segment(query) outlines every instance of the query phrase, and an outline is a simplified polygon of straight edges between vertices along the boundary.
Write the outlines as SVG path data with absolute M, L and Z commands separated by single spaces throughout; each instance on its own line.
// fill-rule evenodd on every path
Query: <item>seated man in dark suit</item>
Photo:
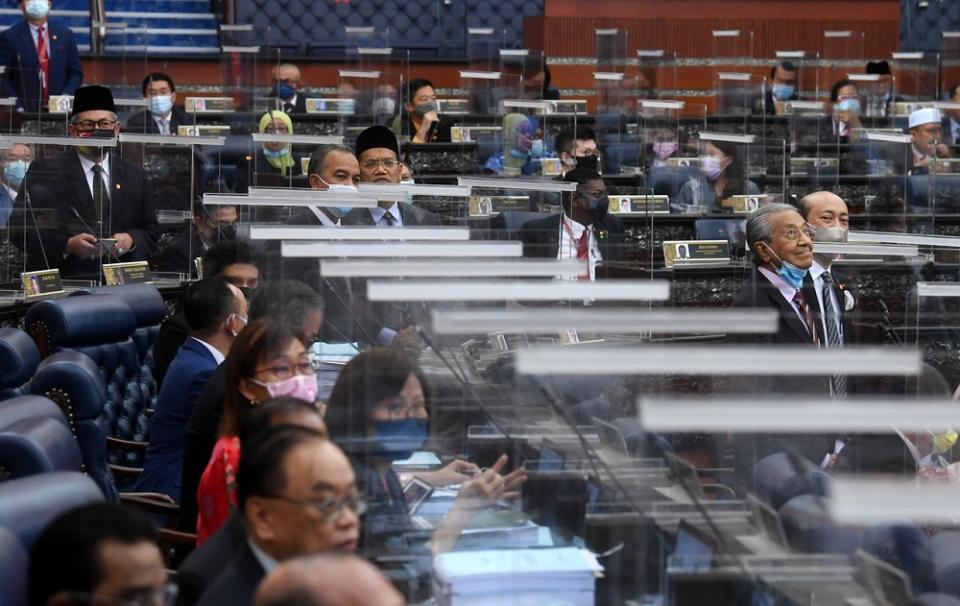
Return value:
M 0 64 L 4 69 L 0 83 L 0 94 L 5 97 L 17 97 L 16 108 L 29 113 L 45 111 L 48 98 L 52 95 L 74 95 L 83 82 L 83 71 L 73 33 L 69 27 L 47 21 L 51 4 L 50 0 L 20 0 L 19 7 L 24 14 L 24 20 L 5 30 L 0 36 Z
M 775 333 L 728 336 L 730 342 L 799 347 L 821 347 L 821 340 L 816 321 L 821 315 L 818 299 L 805 288 L 804 282 L 813 263 L 813 230 L 794 207 L 784 204 L 768 204 L 751 213 L 747 220 L 746 235 L 755 269 L 735 301 L 734 308 L 774 309 L 779 317 Z M 834 436 L 810 434 L 796 435 L 763 434 L 759 435 L 737 435 L 734 447 L 735 466 L 741 485 L 748 486 L 754 463 L 764 456 L 782 451 L 792 451 L 818 465 L 829 465 L 834 460 L 836 441 Z M 822 376 L 751 376 L 735 386 L 736 393 L 777 397 L 785 394 L 827 398 L 833 395 L 831 378 Z
M 216 244 L 204 253 L 201 263 L 202 276 L 207 277 L 223 276 L 227 281 L 240 289 L 249 300 L 251 291 L 258 289 L 261 277 L 259 256 L 246 242 L 239 240 L 227 240 Z M 183 310 L 164 320 L 160 327 L 153 349 L 154 363 L 154 374 L 157 384 L 161 384 L 171 361 L 187 338 L 190 330 Z
M 100 279 L 101 262 L 122 262 L 147 260 L 152 253 L 158 227 L 148 180 L 143 169 L 125 160 L 105 147 L 83 146 L 33 161 L 24 179 L 17 200 L 18 205 L 36 209 L 51 209 L 50 216 L 44 217 L 45 227 L 39 230 L 39 238 L 29 238 L 27 242 L 28 266 L 32 268 L 57 267 L 65 278 Z M 109 138 L 118 136 L 120 128 L 111 91 L 101 86 L 88 86 L 77 90 L 68 131 L 70 136 L 85 138 Z M 103 239 L 115 240 L 108 244 Z
M 524 256 L 561 259 L 579 259 L 585 262 L 584 278 L 594 279 L 597 261 L 618 261 L 623 259 L 623 225 L 619 219 L 608 214 L 609 202 L 604 182 L 600 174 L 581 168 L 566 173 L 564 181 L 578 184 L 577 190 L 564 197 L 563 213 L 529 221 L 522 226 L 519 232 L 524 248 Z
M 270 95 L 275 104 L 276 109 L 287 114 L 306 114 L 306 99 L 299 91 L 301 84 L 301 72 L 295 64 L 285 63 L 275 67 L 272 71 L 275 83 Z
M 358 135 L 355 144 L 355 153 L 360 165 L 360 183 L 368 183 L 399 184 L 401 168 L 398 139 L 390 129 L 378 125 L 366 129 Z M 372 209 L 358 208 L 346 214 L 342 219 L 343 225 L 375 225 L 380 227 L 438 225 L 440 220 L 436 215 L 407 203 L 391 201 L 380 203 L 380 206 Z
M 242 550 L 226 563 L 222 571 L 200 598 L 199 604 L 206 606 L 245 606 L 251 604 L 259 582 L 282 562 L 295 557 L 333 551 L 352 553 L 357 549 L 359 534 L 359 516 L 364 510 L 356 492 L 355 477 L 349 461 L 339 448 L 316 430 L 288 425 L 269 427 L 243 448 L 237 474 L 237 509 L 243 516 L 248 539 Z
M 240 290 L 220 276 L 194 282 L 187 290 L 184 300 L 184 313 L 191 330 L 190 336 L 179 350 L 171 364 L 161 386 L 155 411 L 150 422 L 149 437 L 144 466 L 135 488 L 136 492 L 159 492 L 179 502 L 184 435 L 194 402 L 217 367 L 223 362 L 239 332 L 246 325 L 248 313 L 246 300 Z
M 175 86 L 171 77 L 163 73 L 155 72 L 147 75 L 142 82 L 142 92 L 144 99 L 148 101 L 149 105 L 148 109 L 133 114 L 127 121 L 126 131 L 136 133 L 174 135 L 178 134 L 178 127 L 182 125 L 192 125 L 194 122 L 181 106 L 176 105 L 177 97 Z
M 237 208 L 233 206 L 205 206 L 199 198 L 194 204 L 194 218 L 191 227 L 176 237 L 156 252 L 150 260 L 150 266 L 154 271 L 179 273 L 195 276 L 194 260 L 206 253 L 217 242 L 235 240 L 238 217 Z

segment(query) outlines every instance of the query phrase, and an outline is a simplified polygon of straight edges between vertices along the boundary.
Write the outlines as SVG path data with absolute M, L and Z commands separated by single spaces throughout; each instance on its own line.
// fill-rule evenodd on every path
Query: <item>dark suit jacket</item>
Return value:
M 218 576 L 203 594 L 198 602 L 199 606 L 249 606 L 252 602 L 258 585 L 265 575 L 265 571 L 254 555 L 248 544 L 244 542 L 240 550 L 226 565 Z
M 729 335 L 728 342 L 741 344 L 761 344 L 775 346 L 814 347 L 812 337 L 791 304 L 787 302 L 776 287 L 755 268 L 750 277 L 735 301 L 734 308 L 775 309 L 779 316 L 777 332 L 769 334 Z M 759 435 L 737 434 L 734 443 L 734 462 L 738 480 L 742 488 L 751 488 L 753 465 L 760 459 L 770 454 L 790 450 L 806 458 L 814 464 L 819 465 L 825 455 L 832 451 L 836 436 L 811 434 L 763 434 Z M 821 398 L 830 398 L 830 382 L 828 377 L 792 376 L 749 376 L 731 385 L 733 392 L 740 395 L 767 396 L 791 396 Z M 820 313 L 819 304 L 811 289 L 803 295 L 816 320 Z
M 440 224 L 439 217 L 434 213 L 404 202 L 400 203 L 400 214 L 403 222 L 403 226 L 432 226 Z M 370 210 L 365 208 L 355 208 L 345 215 L 341 220 L 341 225 L 374 225 L 373 219 Z
M 5 69 L 0 82 L 0 91 L 4 97 L 18 97 L 17 107 L 29 112 L 36 112 L 41 104 L 39 76 L 40 72 L 40 63 L 29 25 L 25 19 L 0 34 L 0 63 Z M 50 50 L 49 79 L 49 90 L 51 95 L 73 95 L 83 82 L 83 72 L 76 43 L 69 27 L 48 20 Z
M 223 404 L 226 388 L 226 365 L 220 365 L 212 374 L 194 403 L 187 423 L 183 445 L 180 511 L 178 519 L 178 529 L 188 532 L 195 532 L 198 513 L 196 494 L 200 479 L 209 461 L 219 435 L 219 426 L 223 411 Z
M 218 365 L 212 353 L 196 339 L 188 338 L 171 364 L 161 386 L 155 411 L 150 421 L 149 444 L 146 454 L 144 469 L 137 483 L 136 491 L 157 492 L 169 495 L 176 501 L 180 500 L 182 457 L 185 431 L 194 403 Z
M 71 214 L 71 207 L 76 208 L 87 224 L 94 230 L 99 230 L 98 212 L 77 152 L 71 149 L 59 154 L 34 161 L 27 172 L 17 198 L 17 204 L 25 208 L 27 201 L 25 194 L 29 194 L 29 202 L 36 213 L 41 226 L 40 243 L 30 230 L 27 243 L 28 266 L 33 269 L 45 268 L 43 251 L 51 267 L 58 267 L 65 278 L 96 278 L 99 274 L 99 261 L 95 259 L 83 259 L 70 255 L 65 256 L 67 240 L 72 236 L 90 231 Z M 122 262 L 147 260 L 151 256 L 158 229 L 148 177 L 142 169 L 121 158 L 115 153 L 110 153 L 110 200 L 104 212 L 103 235 L 108 238 L 114 233 L 123 232 L 129 233 L 135 241 L 135 249 L 119 257 Z M 117 260 L 104 258 L 105 263 Z
M 306 113 L 306 96 L 300 91 L 298 91 L 295 102 L 292 109 L 288 111 L 287 102 L 279 99 L 275 96 L 269 97 L 270 105 L 270 109 L 274 109 L 278 108 L 277 104 L 279 101 L 279 109 L 289 115 L 304 114 Z
M 523 243 L 523 257 L 558 258 L 562 214 L 556 214 L 540 219 L 535 219 L 527 222 L 518 230 L 519 238 Z M 621 261 L 623 257 L 623 225 L 619 218 L 608 214 L 602 222 L 595 224 L 595 231 L 601 255 L 604 261 Z
M 193 262 L 197 257 L 201 257 L 205 251 L 203 242 L 195 226 L 191 227 L 171 240 L 151 257 L 150 262 L 151 269 L 163 272 L 176 272 L 194 275 L 196 271 Z
M 145 134 L 160 134 L 159 129 L 156 123 L 153 119 L 148 108 L 132 115 L 127 122 L 125 130 L 127 132 Z M 181 125 L 193 125 L 194 121 L 185 111 L 181 106 L 174 106 L 171 111 L 170 124 L 170 130 L 172 134 L 177 134 L 177 128 Z
M 224 563 L 229 561 L 244 549 L 249 549 L 246 544 L 247 536 L 241 516 L 235 511 L 228 519 L 225 524 L 204 543 L 198 547 L 183 561 L 177 572 L 176 579 L 179 589 L 177 604 L 181 606 L 193 605 L 214 581 L 224 569 Z
M 153 348 L 154 364 L 154 377 L 157 385 L 162 385 L 165 376 L 172 361 L 188 337 L 190 329 L 182 310 L 162 322 Z

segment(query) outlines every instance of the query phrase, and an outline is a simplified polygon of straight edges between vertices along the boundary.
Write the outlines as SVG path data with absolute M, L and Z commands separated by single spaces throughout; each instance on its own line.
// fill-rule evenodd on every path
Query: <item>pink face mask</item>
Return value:
M 667 159 L 675 153 L 678 147 L 678 143 L 674 141 L 655 141 L 653 144 L 653 152 L 657 155 L 658 159 L 663 160 Z
M 317 393 L 317 381 L 315 375 L 295 375 L 295 376 L 279 381 L 264 383 L 253 381 L 257 384 L 265 387 L 272 398 L 287 396 L 296 398 L 312 404 L 316 401 Z

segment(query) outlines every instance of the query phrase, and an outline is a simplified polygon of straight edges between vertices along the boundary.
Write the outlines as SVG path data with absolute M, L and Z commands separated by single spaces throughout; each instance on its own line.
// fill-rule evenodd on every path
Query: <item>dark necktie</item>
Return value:
M 800 290 L 796 290 L 794 296 L 793 301 L 797 306 L 800 311 L 806 328 L 811 336 L 812 341 L 815 345 L 819 345 L 819 338 L 815 326 L 812 313 L 803 296 Z
M 387 226 L 391 227 L 396 226 L 397 222 L 393 214 L 389 211 L 385 211 L 383 217 L 383 221 Z
M 284 113 L 291 114 L 294 110 L 294 105 L 290 103 L 284 103 L 283 108 Z
M 99 221 L 103 222 L 104 218 L 104 210 L 109 203 L 109 194 L 102 172 L 102 165 L 96 164 L 92 167 L 93 175 L 93 196 L 94 204 Z
M 829 348 L 841 348 L 843 345 L 838 326 L 838 317 L 832 301 L 833 283 L 831 273 L 825 272 L 820 276 L 823 281 L 822 293 L 824 318 L 826 323 L 826 334 Z M 833 385 L 834 393 L 837 398 L 846 398 L 846 377 L 842 375 L 833 375 L 832 379 Z

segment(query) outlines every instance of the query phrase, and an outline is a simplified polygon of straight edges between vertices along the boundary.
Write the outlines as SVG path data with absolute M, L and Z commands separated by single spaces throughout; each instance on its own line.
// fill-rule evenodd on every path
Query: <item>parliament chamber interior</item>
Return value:
M 12 606 L 385 606 L 408 604 L 447 606 L 889 606 L 960 605 L 960 1 L 933 0 L 6 0 L 0 16 L 0 602 Z

